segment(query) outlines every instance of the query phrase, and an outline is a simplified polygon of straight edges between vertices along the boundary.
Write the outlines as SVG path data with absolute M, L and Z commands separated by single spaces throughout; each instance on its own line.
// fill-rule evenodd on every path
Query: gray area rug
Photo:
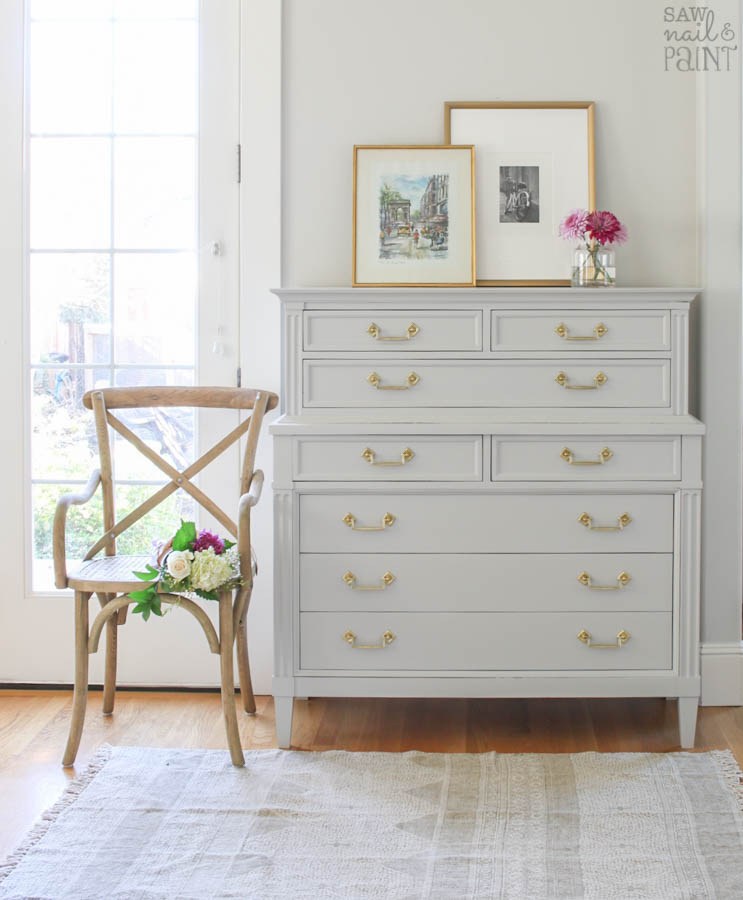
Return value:
M 743 824 L 740 772 L 730 753 L 520 755 L 255 751 L 247 754 L 246 769 L 234 769 L 226 752 L 107 747 L 0 871 L 0 898 L 258 898 L 262 900 L 387 898 L 397 900 L 493 898 L 524 900 L 743 898 Z

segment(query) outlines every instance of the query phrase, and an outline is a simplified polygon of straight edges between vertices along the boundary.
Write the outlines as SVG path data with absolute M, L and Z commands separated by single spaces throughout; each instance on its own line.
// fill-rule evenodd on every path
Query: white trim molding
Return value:
M 725 643 L 706 643 L 701 646 L 701 706 L 743 706 L 743 641 Z

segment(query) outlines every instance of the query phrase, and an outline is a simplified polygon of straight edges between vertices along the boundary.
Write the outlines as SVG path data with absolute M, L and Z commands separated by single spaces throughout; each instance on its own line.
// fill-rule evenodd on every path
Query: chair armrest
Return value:
M 243 566 L 243 576 L 248 577 L 252 583 L 252 555 L 250 525 L 250 511 L 260 501 L 264 480 L 264 473 L 260 470 L 256 470 L 253 474 L 248 491 L 240 497 L 238 508 L 238 549 L 241 560 L 249 560 L 247 566 Z
M 53 552 L 55 579 L 55 585 L 59 590 L 67 587 L 68 583 L 66 565 L 66 520 L 69 507 L 75 505 L 82 505 L 90 500 L 101 482 L 101 475 L 100 470 L 94 470 L 83 490 L 78 493 L 69 493 L 61 496 L 57 502 L 53 526 Z
M 248 491 L 240 497 L 238 508 L 238 522 L 245 516 L 249 516 L 249 509 L 256 506 L 260 499 L 264 482 L 264 473 L 260 470 L 256 470 L 252 477 Z

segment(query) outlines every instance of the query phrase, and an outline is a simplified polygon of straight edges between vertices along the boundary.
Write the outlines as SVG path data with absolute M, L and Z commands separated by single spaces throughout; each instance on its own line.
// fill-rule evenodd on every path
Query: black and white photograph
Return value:
M 536 223 L 540 222 L 539 207 L 539 166 L 531 165 L 523 166 L 500 166 L 499 171 L 500 179 L 500 208 L 499 223 Z

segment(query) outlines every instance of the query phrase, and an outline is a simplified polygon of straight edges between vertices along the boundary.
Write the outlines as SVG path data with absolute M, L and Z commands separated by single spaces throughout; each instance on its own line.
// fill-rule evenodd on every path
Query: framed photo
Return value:
M 445 141 L 475 144 L 477 158 L 477 284 L 512 286 L 569 285 L 572 248 L 558 233 L 559 222 L 574 208 L 593 209 L 595 202 L 594 150 L 594 104 L 589 101 L 551 102 L 463 102 L 445 102 Z
M 360 145 L 354 147 L 353 262 L 353 286 L 473 286 L 475 282 L 474 150 L 473 146 L 409 145 Z

